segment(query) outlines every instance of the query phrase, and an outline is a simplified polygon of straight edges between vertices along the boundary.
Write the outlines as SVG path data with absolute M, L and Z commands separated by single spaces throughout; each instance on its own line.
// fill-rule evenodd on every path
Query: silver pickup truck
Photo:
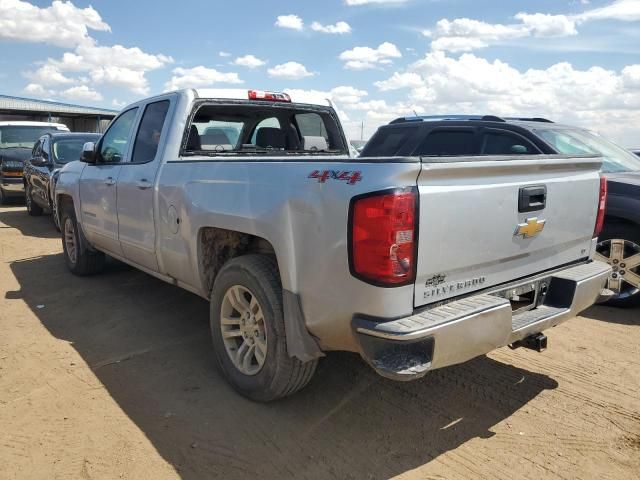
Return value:
M 429 370 L 463 362 L 505 345 L 522 345 L 542 350 L 545 346 L 544 330 L 571 318 L 597 301 L 611 267 L 592 258 L 604 211 L 607 185 L 599 177 L 600 158 L 535 155 L 448 158 L 426 157 L 351 158 L 341 125 L 330 101 L 251 90 L 182 90 L 140 101 L 123 109 L 97 144 L 85 144 L 82 161 L 70 162 L 61 171 L 56 189 L 65 260 L 72 273 L 83 275 L 100 272 L 106 254 L 210 300 L 210 326 L 217 359 L 230 384 L 247 397 L 264 402 L 293 393 L 308 383 L 323 352 L 338 350 L 357 352 L 382 376 L 400 380 L 418 379 Z

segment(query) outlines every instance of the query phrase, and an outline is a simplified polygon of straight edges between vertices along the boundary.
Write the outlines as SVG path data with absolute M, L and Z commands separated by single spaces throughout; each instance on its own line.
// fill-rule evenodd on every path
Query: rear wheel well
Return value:
M 265 239 L 257 236 L 241 232 L 212 227 L 205 227 L 200 230 L 198 238 L 198 260 L 201 282 L 207 294 L 211 292 L 216 276 L 226 262 L 234 258 L 251 253 L 271 256 L 277 262 L 275 251 L 271 243 Z

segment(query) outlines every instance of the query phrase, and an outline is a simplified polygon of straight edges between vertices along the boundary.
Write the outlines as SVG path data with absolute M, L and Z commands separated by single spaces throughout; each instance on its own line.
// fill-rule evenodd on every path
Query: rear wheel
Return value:
M 63 209 L 61 221 L 62 229 L 62 233 L 63 255 L 68 268 L 73 273 L 80 276 L 95 274 L 101 272 L 103 268 L 105 257 L 104 253 L 96 251 L 92 251 L 88 248 L 88 244 L 77 224 L 74 210 L 72 206 L 68 206 Z
M 640 227 L 632 224 L 613 224 L 606 227 L 599 239 L 596 258 L 611 265 L 613 271 L 608 280 L 607 288 L 616 294 L 606 303 L 611 306 L 624 307 L 631 307 L 640 305 Z
M 31 187 L 27 186 L 25 189 L 25 202 L 27 211 L 30 216 L 41 216 L 43 212 L 43 209 L 33 201 L 32 193 L 31 191 Z
M 224 374 L 235 389 L 248 398 L 258 401 L 271 401 L 291 394 L 303 388 L 310 380 L 316 368 L 317 360 L 304 363 L 297 359 L 290 357 L 287 351 L 282 299 L 282 290 L 276 262 L 267 255 L 248 255 L 229 260 L 217 276 L 211 296 L 210 311 L 211 330 L 217 359 Z

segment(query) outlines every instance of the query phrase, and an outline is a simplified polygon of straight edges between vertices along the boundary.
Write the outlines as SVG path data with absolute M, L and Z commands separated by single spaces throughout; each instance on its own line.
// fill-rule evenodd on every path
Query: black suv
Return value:
M 611 305 L 628 307 L 640 304 L 640 158 L 596 134 L 584 129 L 555 123 L 543 118 L 502 118 L 495 116 L 479 116 L 453 115 L 449 116 L 410 117 L 399 118 L 380 128 L 368 142 L 361 153 L 359 158 L 386 156 L 435 156 L 508 155 L 564 154 L 568 155 L 597 154 L 603 158 L 602 172 L 607 181 L 609 195 L 606 210 L 605 225 L 597 246 L 597 257 L 613 266 L 613 272 L 608 283 L 608 288 L 616 293 L 609 302 Z

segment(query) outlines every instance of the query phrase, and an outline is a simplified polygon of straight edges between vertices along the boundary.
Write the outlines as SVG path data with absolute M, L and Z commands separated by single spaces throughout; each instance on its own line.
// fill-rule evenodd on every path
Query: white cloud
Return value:
M 576 17 L 581 21 L 600 20 L 636 21 L 640 20 L 640 1 L 636 0 L 617 0 L 612 3 L 604 7 L 588 10 Z
M 252 69 L 257 68 L 266 64 L 266 62 L 254 56 L 254 55 L 249 54 L 236 58 L 234 62 L 235 65 L 244 66 Z
M 219 56 L 224 58 L 231 57 L 231 53 L 224 51 L 220 51 L 218 54 Z
M 577 35 L 576 24 L 574 20 L 564 15 L 531 14 L 519 13 L 514 17 L 522 23 L 516 24 L 494 24 L 467 18 L 460 18 L 452 20 L 443 19 L 437 22 L 435 29 L 424 31 L 424 35 L 432 38 L 431 46 L 433 50 L 443 50 L 455 52 L 468 51 L 487 47 L 493 44 L 499 44 L 514 39 L 531 36 L 540 37 L 555 37 Z
M 77 7 L 71 2 L 55 1 L 48 7 L 42 8 L 20 0 L 0 0 L 0 39 L 24 42 L 46 43 L 62 47 L 73 47 L 79 44 L 91 43 L 93 39 L 89 37 L 88 30 L 105 31 L 110 31 L 109 25 L 104 22 L 98 12 L 91 7 L 82 9 Z
M 402 73 L 394 72 L 392 76 L 388 80 L 380 81 L 374 83 L 377 88 L 382 91 L 386 91 L 407 88 L 416 88 L 422 85 L 423 80 L 421 76 L 413 72 L 408 72 Z
M 310 27 L 312 30 L 324 33 L 333 34 L 346 34 L 351 32 L 351 28 L 349 24 L 343 21 L 339 21 L 333 25 L 323 25 L 318 22 L 314 21 Z
M 500 60 L 489 61 L 468 53 L 457 58 L 448 56 L 443 51 L 429 52 L 424 58 L 412 64 L 407 72 L 395 74 L 387 80 L 379 83 L 386 88 L 400 86 L 405 79 L 410 90 L 404 102 L 392 104 L 379 100 L 358 103 L 352 108 L 364 111 L 369 122 L 387 120 L 404 115 L 411 115 L 414 110 L 419 113 L 426 111 L 436 114 L 457 113 L 490 114 L 505 116 L 540 116 L 567 123 L 591 128 L 623 143 L 633 143 L 632 139 L 637 138 L 637 126 L 640 122 L 640 65 L 630 65 L 618 72 L 595 66 L 585 70 L 577 69 L 567 62 L 558 63 L 545 69 L 530 69 L 521 71 Z
M 368 95 L 368 92 L 351 86 L 339 86 L 332 89 L 329 93 L 329 98 L 338 103 L 342 105 L 351 105 L 359 103 L 364 97 Z
M 48 96 L 53 93 L 49 90 L 45 89 L 41 84 L 30 83 L 23 89 L 24 93 L 35 96 L 40 97 Z
M 60 92 L 60 95 L 67 98 L 75 100 L 100 101 L 103 99 L 103 96 L 98 92 L 89 88 L 89 87 L 85 85 L 75 86 Z
M 120 109 L 123 107 L 128 103 L 114 98 L 111 103 L 111 105 L 119 109 Z
M 344 3 L 349 6 L 357 6 L 373 4 L 384 5 L 392 5 L 406 3 L 410 0 L 344 0 Z
M 149 86 L 145 74 L 149 71 L 161 68 L 173 62 L 173 58 L 163 55 L 148 54 L 137 47 L 128 48 L 121 45 L 105 46 L 88 44 L 78 46 L 74 52 L 65 52 L 60 59 L 48 59 L 46 63 L 35 72 L 28 73 L 27 76 L 32 79 L 38 79 L 40 83 L 47 85 L 69 83 L 87 83 L 91 81 L 125 88 L 137 94 L 144 95 L 149 94 Z M 63 76 L 64 72 L 68 73 L 85 74 L 70 80 L 70 76 Z
M 576 29 L 576 23 L 574 19 L 565 15 L 554 15 L 538 13 L 534 14 L 520 13 L 514 17 L 521 21 L 529 34 L 538 37 L 558 37 L 575 35 L 578 33 Z
M 34 71 L 24 73 L 26 77 L 37 84 L 50 86 L 53 85 L 62 85 L 74 83 L 74 79 L 67 77 L 54 65 L 45 64 Z
M 344 68 L 355 70 L 361 70 L 374 68 L 379 65 L 392 63 L 392 59 L 402 57 L 401 53 L 395 45 L 389 42 L 384 42 L 376 48 L 366 47 L 356 47 L 350 50 L 345 51 L 340 54 L 339 58 L 345 62 Z
M 184 88 L 194 88 L 211 86 L 222 83 L 231 84 L 239 84 L 244 82 L 239 78 L 237 73 L 224 73 L 212 68 L 208 68 L 203 66 L 197 66 L 195 67 L 186 69 L 180 67 L 173 70 L 171 79 L 165 85 L 165 91 L 177 90 Z
M 572 36 L 578 34 L 577 26 L 586 22 L 599 20 L 640 21 L 640 0 L 616 0 L 604 7 L 588 10 L 580 14 L 572 15 L 533 13 L 518 13 L 514 17 L 519 23 L 502 24 L 498 23 L 494 24 L 468 18 L 444 19 L 438 21 L 434 29 L 422 31 L 424 35 L 432 39 L 431 46 L 432 50 L 440 50 L 454 52 L 470 51 L 498 44 L 502 44 L 514 39 L 528 37 L 548 38 Z
M 294 80 L 298 80 L 307 77 L 313 76 L 314 74 L 308 71 L 304 65 L 291 61 L 276 66 L 267 70 L 268 75 L 275 78 Z
M 303 30 L 304 26 L 302 19 L 297 15 L 292 14 L 288 15 L 284 15 L 278 16 L 276 21 L 275 26 L 282 28 L 292 29 L 300 31 Z

